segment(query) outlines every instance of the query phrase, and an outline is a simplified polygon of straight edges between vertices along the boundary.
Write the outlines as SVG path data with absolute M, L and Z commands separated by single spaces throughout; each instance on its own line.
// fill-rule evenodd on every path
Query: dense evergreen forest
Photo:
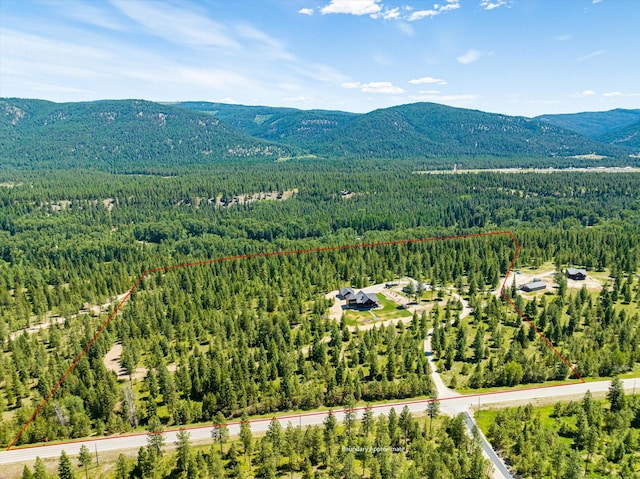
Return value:
M 638 478 L 638 461 L 640 457 L 640 397 L 626 395 L 619 380 L 613 379 L 605 401 L 594 399 L 591 393 L 587 392 L 582 400 L 565 403 L 556 403 L 552 406 L 536 408 L 530 405 L 511 409 L 482 411 L 478 416 L 491 443 L 507 458 L 520 477 L 536 479 L 551 478 L 576 479 L 584 477 L 595 478 Z
M 580 266 L 606 277 L 609 284 L 599 292 L 558 287 L 539 297 L 510 292 L 529 317 L 575 366 L 582 376 L 600 377 L 637 372 L 639 343 L 640 176 L 636 173 L 570 172 L 513 174 L 492 172 L 473 174 L 423 175 L 424 161 L 350 161 L 299 159 L 282 162 L 255 160 L 198 167 L 151 168 L 127 175 L 87 169 L 40 172 L 4 169 L 0 174 L 0 339 L 4 351 L 0 360 L 0 445 L 7 445 L 118 302 L 146 269 L 229 256 L 506 230 L 512 231 L 522 246 L 515 268 Z M 152 273 L 143 282 L 19 441 L 24 443 L 178 425 L 281 411 L 363 404 L 383 399 L 430 396 L 434 391 L 422 345 L 429 329 L 434 327 L 434 347 L 447 378 L 463 388 L 506 386 L 572 377 L 569 370 L 542 347 L 525 324 L 494 295 L 516 251 L 509 236 L 486 237 L 253 258 Z M 457 305 L 437 306 L 403 324 L 361 329 L 327 317 L 333 300 L 324 295 L 343 286 L 358 288 L 407 276 L 456 293 L 472 306 L 473 314 L 456 322 Z M 448 477 L 444 472 L 427 476 L 419 464 L 403 463 L 404 477 Z M 116 375 L 105 359 L 117 347 L 124 374 Z M 468 472 L 471 451 L 464 465 L 450 471 L 458 477 L 484 477 Z M 444 435 L 433 444 L 427 434 L 425 450 L 437 450 Z M 192 455 L 194 461 L 213 461 L 206 453 Z M 285 459 L 275 466 L 283 474 L 289 472 Z M 389 477 L 371 468 L 365 477 Z M 340 466 L 361 460 L 345 455 Z M 423 431 L 410 438 L 418 444 Z M 222 468 L 235 460 L 227 455 Z M 299 475 L 306 465 L 296 464 Z
M 356 419 L 353 411 L 349 412 L 343 425 L 338 424 L 334 415 L 328 415 L 321 426 L 310 426 L 302 429 L 289 423 L 285 428 L 276 420 L 272 420 L 265 436 L 255 437 L 248 422 L 241 423 L 241 437 L 230 440 L 227 426 L 223 422 L 213 429 L 211 445 L 207 447 L 193 447 L 188 431 L 181 431 L 175 444 L 166 444 L 161 436 L 149 434 L 147 447 L 141 447 L 135 459 L 119 454 L 111 477 L 118 479 L 172 477 L 221 479 L 225 477 L 236 478 L 254 477 L 258 478 L 295 477 L 305 479 L 356 478 L 434 479 L 453 477 L 468 479 L 488 479 L 488 462 L 483 456 L 478 437 L 466 435 L 463 414 L 452 418 L 440 416 L 435 409 L 428 420 L 424 417 L 415 418 L 406 407 L 398 413 L 394 408 L 388 415 L 375 416 L 371 408 L 365 410 L 361 419 Z M 105 466 L 99 467 L 87 449 L 79 452 L 78 463 L 80 471 L 99 478 L 105 476 Z M 43 462 L 38 458 L 32 468 L 24 466 L 22 478 L 46 479 L 50 477 Z M 59 477 L 75 477 L 75 468 L 64 451 L 58 462 L 57 470 Z M 171 451 L 167 451 L 167 446 L 173 446 Z

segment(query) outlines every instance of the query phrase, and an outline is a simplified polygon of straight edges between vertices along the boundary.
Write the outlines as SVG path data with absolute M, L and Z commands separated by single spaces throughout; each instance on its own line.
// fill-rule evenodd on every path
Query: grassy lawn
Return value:
M 413 316 L 409 311 L 408 311 L 399 307 L 396 303 L 388 299 L 380 293 L 376 295 L 382 306 L 382 308 L 363 311 L 348 309 L 344 311 L 344 318 L 347 325 L 354 325 L 358 323 L 396 319 Z
M 558 429 L 559 425 L 559 420 L 553 417 L 553 405 L 536 407 L 533 413 L 539 415 L 540 419 L 540 423 L 542 427 L 550 429 Z M 488 433 L 490 425 L 493 423 L 500 409 L 489 409 L 477 411 L 474 416 L 479 427 L 486 436 Z M 561 436 L 560 435 L 559 441 L 569 445 L 573 444 L 573 439 Z M 575 426 L 575 417 L 565 417 L 561 419 L 573 426 Z
M 487 387 L 474 389 L 466 387 L 462 387 L 456 388 L 456 391 L 462 394 L 476 394 L 492 392 L 508 391 L 550 386 L 557 386 L 566 384 L 577 383 L 578 379 L 568 379 L 563 381 L 562 380 L 548 381 L 541 383 L 535 383 L 521 384 L 514 386 L 505 386 Z M 605 380 L 605 378 L 595 378 L 594 381 Z

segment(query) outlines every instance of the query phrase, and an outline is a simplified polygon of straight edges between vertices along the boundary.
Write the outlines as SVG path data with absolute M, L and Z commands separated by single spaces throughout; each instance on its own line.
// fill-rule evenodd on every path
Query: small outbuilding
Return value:
M 535 281 L 528 283 L 525 284 L 520 287 L 521 290 L 527 292 L 531 292 L 538 291 L 546 289 L 547 285 L 542 281 L 538 280 L 539 281 Z
M 586 270 L 584 269 L 568 268 L 566 271 L 566 275 L 569 279 L 576 280 L 585 280 L 587 276 Z

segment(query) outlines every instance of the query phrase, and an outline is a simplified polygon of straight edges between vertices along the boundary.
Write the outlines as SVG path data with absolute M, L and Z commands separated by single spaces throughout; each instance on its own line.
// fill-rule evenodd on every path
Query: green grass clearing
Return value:
M 413 315 L 408 311 L 402 308 L 394 302 L 388 299 L 381 294 L 376 294 L 377 297 L 381 304 L 382 308 L 361 311 L 352 309 L 348 309 L 344 311 L 344 319 L 347 325 L 355 325 L 358 323 L 366 323 L 374 321 L 380 321 L 410 317 Z

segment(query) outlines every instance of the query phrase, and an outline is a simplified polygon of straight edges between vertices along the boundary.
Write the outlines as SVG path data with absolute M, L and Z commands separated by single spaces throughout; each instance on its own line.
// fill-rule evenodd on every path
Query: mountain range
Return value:
M 312 154 L 319 158 L 377 158 L 400 159 L 466 156 L 525 157 L 558 158 L 593 154 L 623 159 L 640 149 L 640 109 L 566 115 L 545 115 L 534 119 L 451 107 L 432 103 L 417 103 L 376 110 L 365 114 L 320 110 L 303 110 L 263 106 L 248 106 L 205 102 L 157 103 L 140 100 L 112 100 L 72 103 L 55 103 L 42 100 L 0 98 L 0 164 L 23 169 L 84 167 L 109 169 L 114 171 L 233 161 L 242 157 L 272 161 Z
M 640 109 L 631 110 L 625 109 L 616 109 L 604 112 L 587 112 L 571 114 L 541 115 L 534 119 L 563 128 L 571 130 L 596 141 L 611 144 L 622 145 L 640 149 Z

